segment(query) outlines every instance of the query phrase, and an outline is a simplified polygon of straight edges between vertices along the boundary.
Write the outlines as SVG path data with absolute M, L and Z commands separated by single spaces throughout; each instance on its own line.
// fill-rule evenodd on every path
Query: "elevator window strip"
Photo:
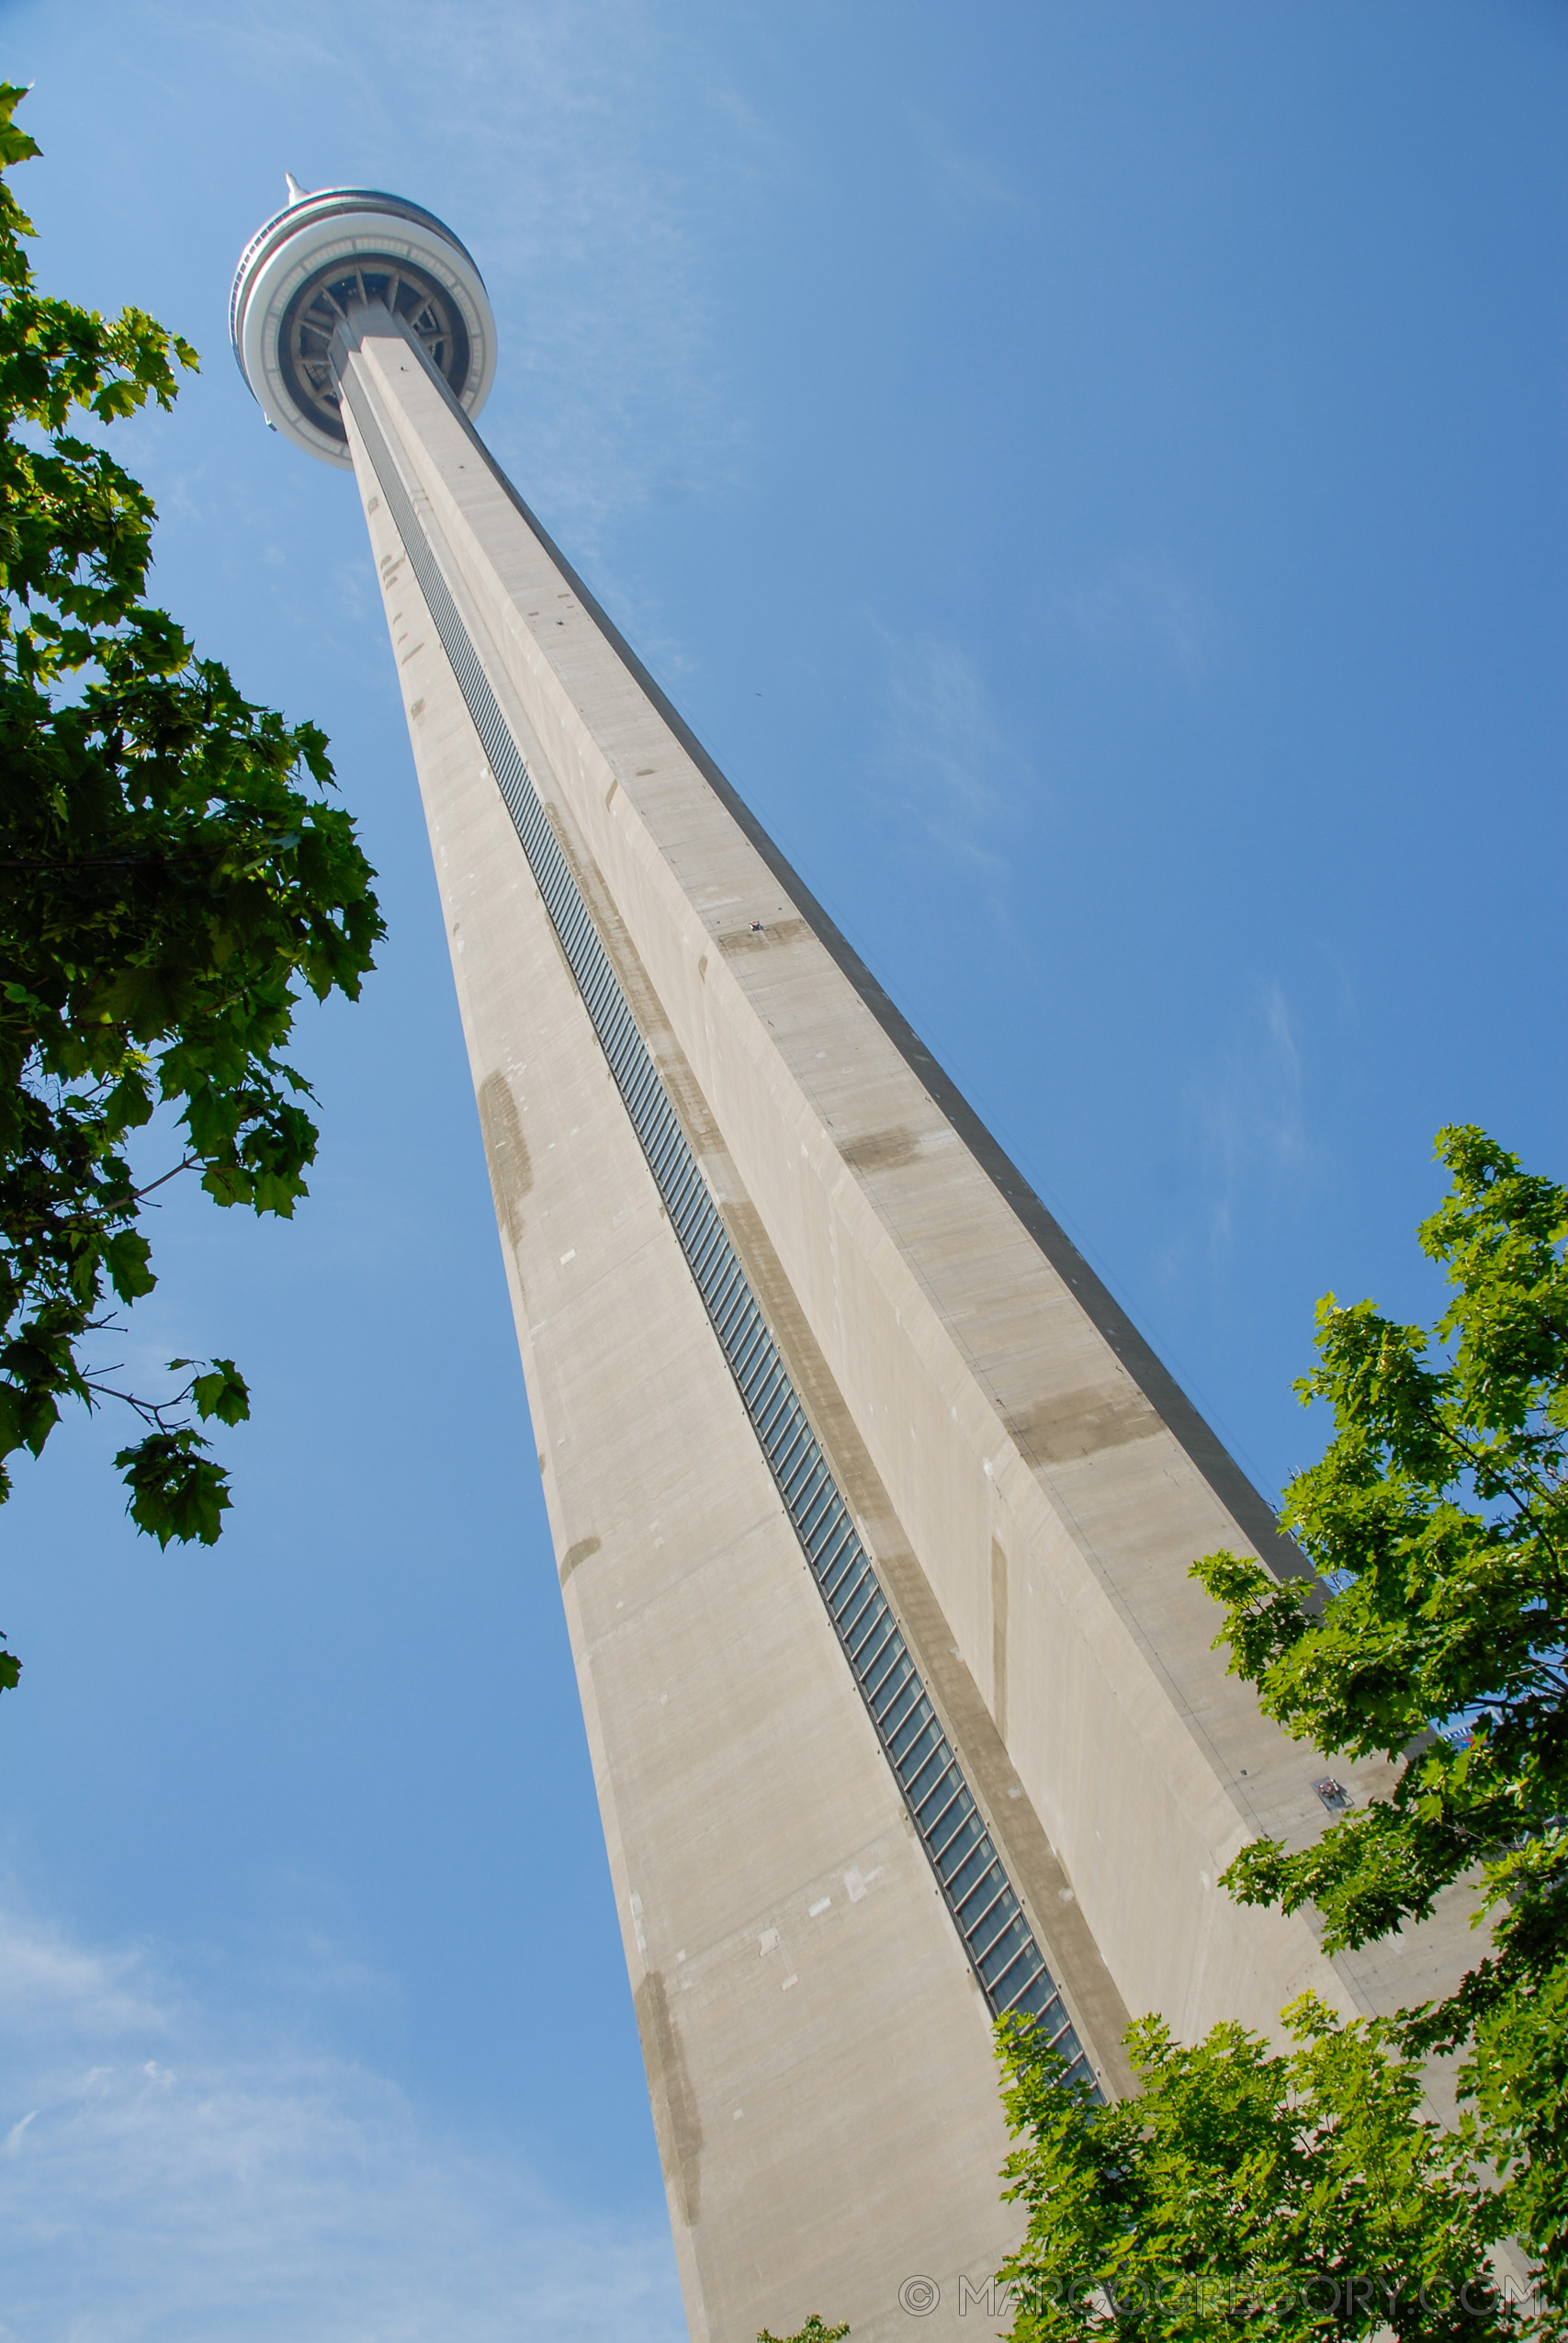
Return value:
M 1032 2016 L 1069 2072 L 1093 2084 L 1092 2070 L 794 1387 L 379 429 L 352 376 L 344 385 L 423 594 L 684 1255 L 975 1973 L 992 2011 Z

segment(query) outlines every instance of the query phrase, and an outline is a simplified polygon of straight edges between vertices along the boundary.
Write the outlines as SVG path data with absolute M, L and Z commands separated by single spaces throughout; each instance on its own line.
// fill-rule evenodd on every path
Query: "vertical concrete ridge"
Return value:
M 991 1548 L 991 1708 L 998 1734 L 1006 1740 L 1007 1722 L 1009 1568 L 1007 1553 L 999 1541 L 993 1537 Z

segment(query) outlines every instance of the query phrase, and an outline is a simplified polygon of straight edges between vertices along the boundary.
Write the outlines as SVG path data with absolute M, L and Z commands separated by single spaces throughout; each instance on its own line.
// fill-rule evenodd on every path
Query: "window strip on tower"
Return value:
M 440 640 L 672 1227 L 884 1751 L 991 2012 L 1033 2016 L 1072 2075 L 1097 2089 L 1092 2071 L 1008 1874 L 916 1668 L 891 1605 L 807 1417 L 534 784 L 366 395 L 349 368 L 341 383 Z

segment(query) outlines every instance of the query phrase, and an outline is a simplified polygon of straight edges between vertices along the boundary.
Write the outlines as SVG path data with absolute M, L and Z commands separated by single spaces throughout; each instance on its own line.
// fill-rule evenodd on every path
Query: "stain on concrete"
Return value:
M 991 1597 L 992 1685 L 991 1712 L 998 1733 L 1005 1740 L 1007 1733 L 1007 1675 L 1009 1609 L 1009 1568 L 1007 1553 L 998 1540 L 991 1540 L 990 1593 Z
M 652 1971 L 645 1975 L 635 1995 L 635 2009 L 645 2060 L 660 2160 L 674 2206 L 684 2227 L 694 2227 L 699 2214 L 703 2134 L 694 2093 L 661 1974 Z
M 748 927 L 721 934 L 717 939 L 721 949 L 728 955 L 766 950 L 793 942 L 812 933 L 805 920 L 798 916 L 767 922 L 755 931 Z
M 899 1168 L 916 1160 L 919 1152 L 919 1136 L 906 1126 L 895 1126 L 852 1141 L 840 1143 L 840 1150 L 845 1160 L 854 1168 L 866 1172 L 875 1172 Z
M 559 1566 L 559 1580 L 563 1590 L 576 1568 L 601 1550 L 601 1540 L 596 1536 L 592 1536 L 574 1543 L 568 1550 Z
M 505 1076 L 498 1070 L 487 1076 L 477 1092 L 481 1128 L 498 1219 L 515 1245 L 520 1239 L 525 1226 L 522 1205 L 533 1184 L 531 1163 L 511 1086 Z
M 1010 1430 L 1032 1462 L 1060 1465 L 1154 1436 L 1164 1429 L 1161 1419 L 1140 1391 L 1130 1385 L 1089 1387 L 1053 1395 L 1008 1418 Z

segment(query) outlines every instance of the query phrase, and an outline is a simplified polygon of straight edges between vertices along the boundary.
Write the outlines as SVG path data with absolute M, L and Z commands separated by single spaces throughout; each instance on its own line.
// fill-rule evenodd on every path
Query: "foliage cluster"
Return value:
M 117 1455 L 137 1524 L 160 1539 L 215 1540 L 230 1495 L 197 1420 L 234 1423 L 249 1411 L 245 1385 L 231 1361 L 170 1363 L 186 1384 L 159 1400 L 118 1388 L 85 1356 L 116 1303 L 131 1303 L 154 1285 L 142 1218 L 153 1182 L 138 1186 L 127 1143 L 163 1104 L 179 1136 L 180 1161 L 219 1204 L 288 1217 L 317 1145 L 307 1082 L 281 1056 L 302 990 L 356 996 L 381 928 L 368 869 L 347 813 L 324 794 L 332 780 L 323 735 L 243 699 L 222 664 L 197 658 L 181 628 L 145 599 L 154 509 L 145 491 L 106 450 L 102 429 L 152 402 L 166 410 L 196 353 L 139 310 L 110 320 L 39 291 L 23 245 L 31 225 L 0 178 L 0 1456 L 43 1449 L 65 1400 L 126 1399 L 141 1421 L 141 1435 Z M 39 152 L 12 119 L 22 90 L 0 85 L 0 172 Z
M 1342 2024 L 1309 2000 L 1285 2014 L 1296 2048 L 1278 2057 L 1241 2028 L 1223 2026 L 1188 2051 L 1146 2019 L 1129 2036 L 1144 2088 L 1135 2102 L 1102 2110 L 1013 2028 L 1001 2042 L 1014 2129 L 1030 2136 L 1009 2165 L 1016 2194 L 1031 2205 L 1031 2234 L 1013 2267 L 1021 2338 L 1072 2331 L 1053 2305 L 1084 2289 L 1204 2279 L 1269 2281 L 1286 2270 L 1405 2272 L 1416 2290 L 1363 2312 L 1347 2298 L 1317 2330 L 1445 2337 L 1443 2285 L 1505 2235 L 1519 2241 L 1540 2276 L 1533 2309 L 1487 2311 L 1495 2328 L 1568 2336 L 1568 1194 L 1471 1126 L 1438 1134 L 1451 1190 L 1417 1233 L 1451 1294 L 1432 1332 L 1327 1297 L 1319 1309 L 1316 1369 L 1296 1387 L 1333 1409 L 1334 1434 L 1321 1461 L 1291 1481 L 1280 1514 L 1314 1568 L 1305 1579 L 1279 1581 L 1255 1560 L 1222 1551 L 1193 1568 L 1226 1611 L 1219 1642 L 1284 1730 L 1335 1756 L 1387 1760 L 1392 1786 L 1352 1805 L 1304 1850 L 1264 1839 L 1245 1848 L 1222 1882 L 1241 1901 L 1317 1911 L 1329 1952 L 1359 1947 L 1430 1916 L 1443 1893 L 1471 1894 L 1483 1934 L 1474 1964 L 1448 1997 L 1383 2020 Z M 1417 2111 L 1419 2061 L 1434 2051 L 1459 2052 L 1460 2128 L 1441 2134 Z M 1250 2332 L 1247 2304 L 1212 2317 L 1165 2303 L 1120 2313 L 1152 2336 Z M 1467 2306 L 1456 2334 L 1488 2331 Z M 1423 2298 L 1418 2272 L 1441 2276 Z
M 1127 2039 L 1143 2087 L 1138 2098 L 1107 2108 L 1035 2053 L 1026 2023 L 1003 2021 L 1009 2123 L 1031 2141 L 1009 2160 L 1010 2195 L 1031 2207 L 1031 2235 L 1000 2274 L 1019 2314 L 1013 2333 L 1029 2343 L 1115 2334 L 1135 2343 L 1192 2338 L 1408 2336 L 1442 2343 L 1512 2332 L 1515 2318 L 1484 2281 L 1487 2251 L 1509 2223 L 1478 2167 L 1474 2122 L 1450 2134 L 1420 2118 L 1421 2065 L 1397 2053 L 1389 2021 L 1347 2026 L 1308 1997 L 1286 2014 L 1293 2048 L 1277 2054 L 1238 2024 L 1222 2024 L 1194 2048 L 1179 2047 L 1161 2020 L 1141 2020 Z
M 1453 1191 L 1418 1232 L 1424 1251 L 1444 1268 L 1454 1292 L 1435 1335 L 1383 1319 L 1370 1304 L 1319 1306 L 1319 1365 L 1297 1388 L 1333 1408 L 1337 1433 L 1322 1461 L 1292 1481 L 1280 1517 L 1317 1569 L 1317 1581 L 1275 1581 L 1256 1563 L 1220 1553 L 1197 1571 L 1228 1612 L 1224 1631 L 1235 1670 L 1257 1685 L 1262 1708 L 1290 1732 L 1348 1759 L 1385 1756 L 1399 1767 L 1392 1794 L 1347 1812 L 1314 1846 L 1292 1855 L 1269 1840 L 1245 1849 L 1225 1883 L 1245 1901 L 1318 1909 L 1328 1951 L 1356 1947 L 1430 1915 L 1439 1892 L 1480 1867 L 1495 1945 L 1456 1999 L 1429 2014 L 1427 2037 L 1450 2047 L 1511 1990 L 1546 1977 L 1568 1941 L 1568 1194 L 1471 1127 L 1438 1135 Z

